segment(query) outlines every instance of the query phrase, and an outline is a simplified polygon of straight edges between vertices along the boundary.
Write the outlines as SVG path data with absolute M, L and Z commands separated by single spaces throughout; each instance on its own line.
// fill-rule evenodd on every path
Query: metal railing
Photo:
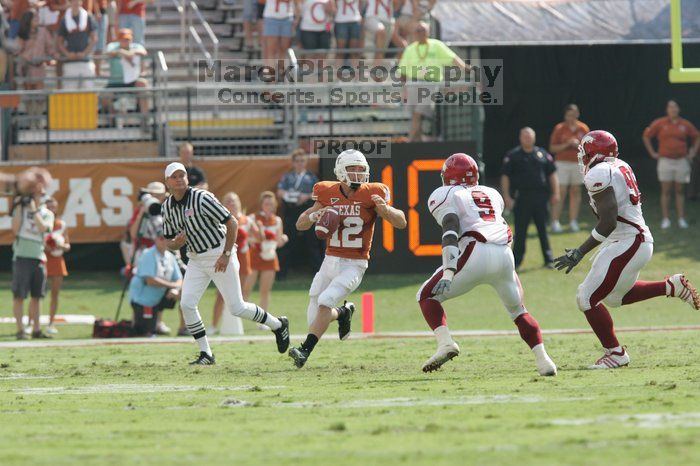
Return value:
M 156 92 L 154 98 L 156 111 L 154 116 L 156 132 L 158 131 L 157 139 L 159 143 L 159 153 L 167 157 L 171 152 L 170 148 L 171 146 L 170 142 L 169 127 L 167 123 L 168 107 L 168 100 L 162 92 Z M 153 62 L 154 85 L 156 89 L 166 89 L 168 86 L 168 73 L 169 69 L 163 51 L 158 51 Z
M 405 137 L 410 127 L 411 109 L 402 101 L 368 102 L 333 102 L 330 98 L 334 88 L 353 95 L 380 95 L 386 91 L 401 91 L 394 83 L 367 81 L 337 84 L 332 82 L 267 84 L 243 82 L 227 84 L 200 84 L 195 87 L 167 87 L 167 63 L 157 53 L 154 59 L 154 86 L 150 88 L 104 89 L 61 91 L 54 90 L 3 92 L 0 96 L 14 95 L 20 103 L 9 112 L 9 144 L 13 146 L 34 145 L 34 149 L 41 151 L 41 146 L 46 146 L 46 159 L 67 151 L 56 145 L 110 142 L 150 142 L 154 144 L 149 155 L 172 156 L 174 144 L 181 141 L 192 142 L 198 155 L 278 155 L 287 153 L 298 145 L 300 140 L 323 138 L 388 138 Z M 445 128 L 469 126 L 469 134 L 481 132 L 471 115 L 480 108 L 465 109 L 445 106 L 437 111 L 435 120 Z M 90 123 L 72 124 L 77 116 L 91 118 Z M 437 139 L 447 139 L 444 130 L 430 134 Z M 296 64 L 296 55 L 290 52 L 287 56 L 292 67 Z M 309 100 L 299 96 L 310 92 L 314 97 Z M 137 103 L 148 105 L 148 112 L 144 111 Z M 276 95 L 283 97 L 276 101 L 270 97 Z M 80 94 L 97 95 L 81 98 Z M 57 99 L 62 94 L 72 95 Z M 468 134 L 461 129 L 459 135 Z
M 188 70 L 191 78 L 194 78 L 194 64 L 192 46 L 191 40 L 193 40 L 207 61 L 210 66 L 219 59 L 219 41 L 211 27 L 202 14 L 195 2 L 191 0 L 183 0 L 185 13 L 187 17 L 188 45 Z M 197 19 L 199 24 L 203 27 L 212 45 L 212 51 L 207 50 L 202 39 L 196 30 L 193 15 Z

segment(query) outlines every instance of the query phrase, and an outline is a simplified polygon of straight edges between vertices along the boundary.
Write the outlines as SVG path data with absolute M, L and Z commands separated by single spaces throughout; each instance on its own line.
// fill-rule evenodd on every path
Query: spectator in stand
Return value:
M 302 149 L 297 149 L 291 154 L 292 170 L 283 175 L 277 186 L 277 198 L 283 203 L 283 230 L 289 232 L 289 242 L 279 251 L 280 261 L 280 278 L 285 278 L 295 258 L 301 256 L 305 262 L 310 264 L 314 272 L 318 271 L 322 262 L 321 251 L 321 243 L 316 237 L 313 229 L 301 232 L 296 230 L 296 222 L 301 213 L 313 205 L 311 197 L 314 184 L 318 182 L 318 176 L 307 170 L 308 160 L 308 154 Z
M 52 197 L 47 200 L 46 206 L 54 215 L 54 226 L 52 231 L 46 236 L 46 242 L 45 253 L 47 258 L 46 269 L 51 291 L 50 304 L 49 324 L 45 332 L 50 335 L 57 334 L 58 332 L 54 324 L 55 316 L 58 310 L 59 296 L 64 278 L 68 275 L 64 254 L 70 251 L 71 247 L 67 228 L 64 221 L 58 216 L 58 203 L 56 199 Z
M 257 0 L 243 0 L 244 4 L 243 13 L 243 26 L 245 41 L 245 48 L 248 52 L 260 47 L 256 43 L 255 41 L 262 42 L 261 36 L 262 28 L 262 17 L 265 5 L 264 2 L 260 2 Z
M 222 197 L 221 202 L 238 222 L 238 229 L 236 241 L 236 253 L 240 265 L 239 276 L 241 283 L 245 283 L 251 272 L 250 251 L 248 240 L 250 233 L 258 235 L 257 225 L 249 221 L 242 209 L 240 198 L 235 192 L 230 192 Z M 217 289 L 217 295 L 213 310 L 213 314 L 211 334 L 216 334 L 220 332 L 220 321 L 224 305 L 224 301 L 221 294 Z M 244 288 L 243 293 L 244 302 L 250 297 Z M 234 316 L 235 320 L 241 318 Z
M 136 273 L 129 286 L 129 297 L 134 313 L 134 330 L 137 335 L 151 336 L 155 334 L 166 335 L 171 332 L 162 321 L 162 310 L 174 308 L 179 297 L 182 284 L 182 275 L 175 256 L 167 247 L 168 241 L 163 235 L 163 230 L 159 229 L 156 233 L 155 243 L 142 254 L 137 263 Z
M 300 27 L 301 31 L 301 39 L 302 47 L 307 50 L 320 49 L 330 49 L 331 45 L 331 31 L 333 19 L 336 12 L 335 0 L 302 0 L 302 10 Z M 311 59 L 320 60 L 326 58 L 328 54 L 321 52 L 306 55 L 306 58 Z
M 119 25 L 119 7 L 116 0 L 107 0 L 107 4 L 108 28 L 107 32 L 106 43 L 113 42 L 117 37 L 117 33 Z
M 283 61 L 290 46 L 299 20 L 301 8 L 301 0 L 265 0 L 265 6 L 263 14 L 263 39 L 264 43 L 263 56 L 267 66 L 275 67 L 280 77 L 283 70 Z
M 348 54 L 342 52 L 342 48 L 359 49 L 362 43 L 362 25 L 361 4 L 360 0 L 334 0 L 336 9 L 334 31 L 338 52 L 336 56 L 336 60 L 343 60 L 343 64 L 347 64 L 345 60 L 352 59 L 350 64 L 353 68 L 357 68 L 360 53 L 356 52 L 352 52 Z
M 39 25 L 45 27 L 51 32 L 53 38 L 55 38 L 60 25 L 60 20 L 62 19 L 65 12 L 69 7 L 68 0 L 46 0 L 38 10 L 39 16 Z
M 20 48 L 19 55 L 21 62 L 20 74 L 25 77 L 24 89 L 29 90 L 38 90 L 43 89 L 46 75 L 46 65 L 51 59 L 55 53 L 53 40 L 47 28 L 40 26 L 39 14 L 34 10 L 27 10 L 22 17 L 18 34 L 18 40 Z M 25 103 L 27 114 L 31 117 L 30 128 L 39 129 L 41 122 L 40 117 L 44 110 L 44 99 L 28 96 L 23 99 Z
M 691 160 L 696 156 L 700 142 L 700 134 L 692 123 L 680 117 L 680 106 L 673 100 L 669 100 L 666 107 L 666 116 L 655 120 L 645 130 L 643 134 L 643 142 L 650 156 L 657 161 L 657 170 L 658 178 L 661 184 L 661 202 L 662 218 L 661 229 L 669 229 L 671 225 L 669 210 L 669 204 L 672 192 L 675 192 L 675 202 L 679 227 L 683 229 L 688 228 L 688 224 L 685 218 L 684 204 L 685 186 L 690 182 L 691 168 Z M 658 142 L 658 150 L 655 150 L 652 144 L 652 138 L 656 138 Z
M 580 113 L 576 104 L 568 104 L 564 110 L 564 120 L 555 126 L 550 138 L 549 152 L 554 155 L 560 187 L 561 195 L 561 200 L 552 206 L 552 221 L 551 228 L 553 233 L 561 233 L 563 230 L 560 223 L 560 218 L 567 195 L 569 195 L 569 227 L 572 232 L 579 232 L 578 218 L 581 201 L 581 186 L 584 180 L 578 165 L 578 148 L 583 136 L 590 131 L 588 126 L 579 120 Z
M 443 81 L 443 67 L 448 66 L 457 66 L 465 73 L 470 69 L 455 52 L 440 40 L 429 38 L 429 25 L 424 22 L 419 22 L 415 31 L 416 41 L 409 45 L 403 52 L 399 65 L 399 70 L 402 80 L 407 83 L 406 91 L 409 109 L 412 115 L 412 121 L 409 135 L 410 141 L 421 141 L 423 137 L 423 117 L 431 118 L 434 113 L 434 102 L 428 97 L 418 98 L 419 89 L 438 90 L 439 83 Z
M 383 59 L 385 55 L 385 51 L 380 49 L 385 49 L 389 46 L 391 41 L 393 28 L 395 23 L 394 10 L 399 0 L 367 0 L 367 6 L 364 17 L 364 39 L 365 47 L 369 47 L 377 49 L 373 54 L 375 61 Z M 367 58 L 370 58 L 369 53 Z
M 282 220 L 276 213 L 278 205 L 275 194 L 270 191 L 261 192 L 259 211 L 255 214 L 250 215 L 250 221 L 256 224 L 259 233 L 249 237 L 251 248 L 251 272 L 244 286 L 245 293 L 249 296 L 257 281 L 259 275 L 260 279 L 259 291 L 260 295 L 260 305 L 264 310 L 269 308 L 271 293 L 275 278 L 275 273 L 279 271 L 279 263 L 276 250 L 288 242 L 288 236 L 284 234 Z
M 92 79 L 95 75 L 95 66 L 91 55 L 97 40 L 97 25 L 93 16 L 82 7 L 82 0 L 70 0 L 70 9 L 66 13 L 59 27 L 58 49 L 64 57 L 63 74 L 65 78 L 69 78 L 63 88 L 90 88 L 94 85 Z
M 100 76 L 101 57 L 98 57 L 104 53 L 106 45 L 109 27 L 109 16 L 107 12 L 107 0 L 92 0 L 93 9 L 92 10 L 97 23 L 97 41 L 95 45 L 95 52 L 98 56 L 95 61 L 96 75 Z
M 133 33 L 133 41 L 145 47 L 146 10 L 146 3 L 152 3 L 154 0 L 118 0 L 119 21 L 119 28 L 123 28 L 130 29 Z
M 188 142 L 185 142 L 180 145 L 179 152 L 180 161 L 185 167 L 187 171 L 187 176 L 190 186 L 201 189 L 209 189 L 205 172 L 200 168 L 194 165 L 194 149 L 192 144 Z
M 110 72 L 106 89 L 131 88 L 145 88 L 149 86 L 146 79 L 140 78 L 142 58 L 147 55 L 147 51 L 141 44 L 133 42 L 133 35 L 130 29 L 120 29 L 118 33 L 118 42 L 113 42 L 107 45 L 105 52 L 109 58 Z M 145 115 L 144 122 L 148 116 L 149 109 L 148 96 L 143 93 L 138 99 L 140 113 Z M 113 106 L 114 94 L 108 93 L 102 97 L 102 103 L 110 115 L 115 113 Z
M 430 12 L 434 6 L 437 0 L 404 0 L 400 10 L 400 14 L 396 22 L 396 27 L 399 36 L 403 42 L 403 48 L 412 41 L 414 32 L 419 22 L 424 21 L 429 23 L 430 19 Z
M 12 40 L 18 37 L 21 19 L 26 12 L 30 9 L 30 0 L 12 0 L 10 4 L 10 8 L 8 20 L 9 26 L 8 35 L 8 39 Z
M 45 235 L 53 229 L 54 219 L 53 213 L 47 209 L 43 201 L 44 195 L 44 188 L 39 188 L 30 196 L 22 196 L 15 199 L 12 215 L 12 230 L 15 238 L 13 244 L 12 290 L 13 296 L 13 312 L 16 320 L 17 330 L 16 338 L 21 340 L 28 339 L 22 322 L 24 301 L 30 294 L 29 313 L 29 319 L 32 323 L 32 338 L 51 338 L 40 329 L 40 317 L 41 299 L 45 296 L 46 286 L 46 276 L 44 244 Z
M 57 36 L 61 21 L 63 19 L 65 11 L 69 8 L 68 0 L 46 0 L 43 5 L 39 10 L 39 15 L 40 27 L 45 27 L 51 35 L 52 45 L 55 54 L 56 50 Z M 55 76 L 60 79 L 63 74 L 62 66 L 63 64 L 61 60 L 56 60 L 53 62 L 55 65 Z M 60 89 L 59 83 L 57 85 Z

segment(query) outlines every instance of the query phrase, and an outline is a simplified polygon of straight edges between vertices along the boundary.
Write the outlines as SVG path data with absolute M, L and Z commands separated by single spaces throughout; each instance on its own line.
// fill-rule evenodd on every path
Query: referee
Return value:
M 286 317 L 275 317 L 256 305 L 243 300 L 238 272 L 240 265 L 233 250 L 238 228 L 237 221 L 214 195 L 205 190 L 189 187 L 185 166 L 176 161 L 165 168 L 165 180 L 171 195 L 163 204 L 164 237 L 168 239 L 168 249 L 177 250 L 186 244 L 189 260 L 182 287 L 181 306 L 187 329 L 200 347 L 200 356 L 190 364 L 211 365 L 215 363 L 198 308 L 198 303 L 212 280 L 223 297 L 226 306 L 233 315 L 267 325 L 271 328 L 276 337 L 278 352 L 285 353 L 289 345 L 289 324 Z

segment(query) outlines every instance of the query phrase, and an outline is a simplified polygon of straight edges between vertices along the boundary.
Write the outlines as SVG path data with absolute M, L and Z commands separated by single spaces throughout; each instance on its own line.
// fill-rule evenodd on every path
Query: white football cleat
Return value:
M 569 225 L 571 232 L 578 232 L 580 231 L 580 227 L 577 221 L 576 220 L 572 220 Z
M 696 290 L 683 274 L 676 274 L 666 278 L 666 291 L 667 297 L 677 297 L 687 303 L 696 310 L 700 310 L 700 297 Z
M 623 347 L 619 351 L 615 351 L 605 348 L 605 354 L 599 359 L 598 359 L 594 365 L 589 366 L 589 369 L 613 369 L 623 367 L 628 365 L 630 361 L 629 355 Z
M 431 372 L 439 369 L 443 364 L 456 357 L 460 354 L 459 346 L 454 342 L 445 345 L 439 346 L 435 354 L 428 359 L 424 364 L 422 368 L 423 372 Z
M 684 218 L 680 218 L 679 220 L 678 218 L 678 224 L 679 228 L 684 229 L 690 228 L 687 222 Z
M 552 233 L 562 233 L 563 231 L 563 229 L 560 223 L 560 222 L 555 220 L 551 222 L 551 229 Z
M 536 359 L 536 365 L 538 372 L 541 376 L 553 376 L 557 375 L 557 368 L 555 364 L 546 352 L 542 351 L 541 354 L 535 353 Z
M 668 229 L 671 227 L 671 223 L 670 219 L 666 218 L 663 218 L 661 224 L 661 229 Z

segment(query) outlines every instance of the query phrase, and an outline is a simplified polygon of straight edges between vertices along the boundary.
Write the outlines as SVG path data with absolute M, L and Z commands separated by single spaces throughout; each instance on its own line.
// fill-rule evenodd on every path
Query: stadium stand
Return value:
M 21 93 L 19 104 L 10 109 L 3 152 L 3 160 L 41 160 L 71 158 L 132 157 L 173 156 L 177 145 L 183 141 L 191 141 L 198 155 L 284 155 L 298 145 L 300 139 L 331 137 L 377 137 L 406 138 L 410 115 L 404 105 L 328 105 L 329 84 L 314 89 L 323 97 L 315 105 L 255 103 L 223 105 L 216 100 L 213 87 L 201 82 L 205 74 L 203 63 L 210 67 L 220 59 L 223 66 L 260 66 L 262 61 L 257 50 L 245 49 L 242 23 L 243 4 L 226 0 L 158 0 L 146 9 L 146 45 L 149 55 L 143 62 L 143 76 L 151 85 L 146 89 L 103 89 L 109 70 L 109 59 L 101 60 L 100 77 L 94 79 L 96 87 L 95 93 L 67 93 L 60 89 L 54 66 L 49 66 L 45 90 Z M 470 138 L 479 133 L 484 111 L 478 108 L 463 111 L 446 107 L 436 117 L 429 134 L 438 139 Z M 253 77 L 237 84 L 259 97 L 270 91 L 272 87 Z M 344 90 L 391 89 L 391 82 L 343 83 Z M 114 93 L 116 114 L 107 116 L 97 103 L 108 93 Z M 146 115 L 137 106 L 137 93 L 153 101 Z M 288 64 L 304 59 L 305 51 L 296 49 L 288 52 Z M 27 111 L 29 101 L 43 103 L 43 111 L 38 114 Z M 13 86 L 22 90 L 26 78 L 15 75 Z M 392 67 L 396 62 L 396 56 L 386 62 Z M 470 53 L 468 49 L 461 49 L 459 54 Z

